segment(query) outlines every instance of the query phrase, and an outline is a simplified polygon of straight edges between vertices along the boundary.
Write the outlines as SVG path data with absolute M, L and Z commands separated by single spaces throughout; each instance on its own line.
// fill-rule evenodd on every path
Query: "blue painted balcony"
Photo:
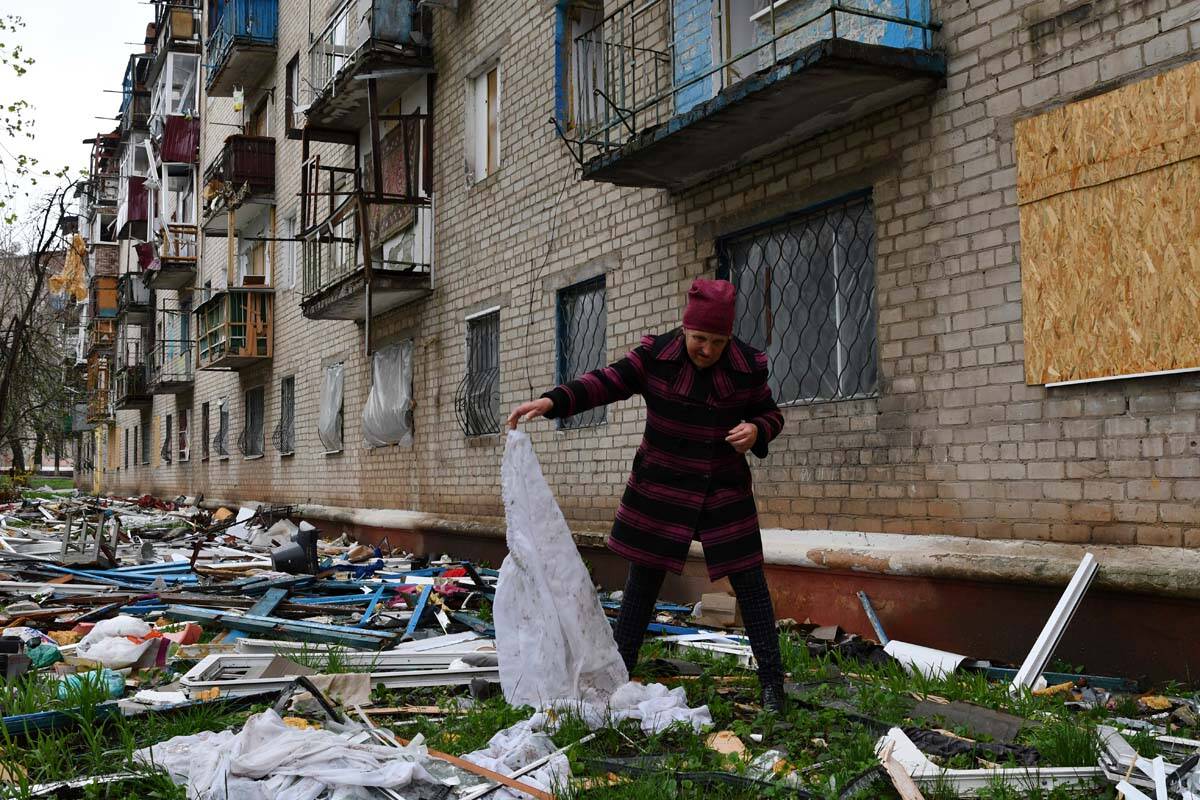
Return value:
M 232 97 L 234 87 L 239 86 L 249 90 L 256 88 L 270 75 L 277 48 L 277 0 L 211 0 L 209 8 L 209 25 L 206 50 L 207 77 L 206 84 L 208 96 Z
M 557 122 L 582 164 L 584 178 L 613 184 L 682 190 L 918 95 L 932 93 L 945 82 L 945 56 L 932 48 L 935 30 L 926 0 L 630 0 L 606 16 L 570 4 L 560 8 L 557 63 Z

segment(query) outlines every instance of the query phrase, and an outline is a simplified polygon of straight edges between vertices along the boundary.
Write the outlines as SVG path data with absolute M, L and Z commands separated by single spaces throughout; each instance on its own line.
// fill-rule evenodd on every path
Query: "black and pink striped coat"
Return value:
M 779 434 L 784 423 L 767 384 L 767 356 L 734 338 L 718 362 L 708 369 L 698 369 L 687 355 L 682 330 L 661 335 L 644 337 L 640 346 L 610 366 L 590 372 L 543 395 L 554 403 L 548 418 L 565 417 L 641 393 L 647 405 L 647 424 L 608 543 L 611 550 L 638 564 L 682 572 L 690 543 L 698 538 L 703 545 L 710 578 L 714 579 L 762 564 L 761 540 L 750 471 L 746 458 L 724 440 L 730 430 L 744 421 L 757 425 L 759 435 L 751 452 L 765 458 L 769 442 Z

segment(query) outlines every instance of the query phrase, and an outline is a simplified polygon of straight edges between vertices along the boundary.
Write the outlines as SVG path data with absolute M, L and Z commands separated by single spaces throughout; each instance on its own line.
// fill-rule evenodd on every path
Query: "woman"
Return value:
M 758 667 L 764 707 L 780 712 L 783 707 L 783 671 L 772 605 L 765 578 L 760 535 L 746 452 L 765 458 L 768 444 L 782 430 L 783 420 L 769 390 L 767 356 L 732 337 L 736 289 L 726 281 L 697 279 L 689 291 L 682 329 L 644 337 L 639 347 L 611 366 L 590 372 L 514 409 L 507 420 L 510 428 L 537 417 L 562 418 L 641 393 L 648 407 L 645 432 L 608 541 L 609 548 L 632 562 L 614 635 L 625 664 L 632 671 L 667 570 L 680 574 L 693 539 L 702 542 L 710 579 L 728 578 L 737 596 Z

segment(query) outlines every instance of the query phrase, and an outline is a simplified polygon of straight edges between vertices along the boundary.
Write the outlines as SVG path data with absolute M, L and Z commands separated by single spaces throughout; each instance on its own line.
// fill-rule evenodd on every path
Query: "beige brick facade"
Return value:
M 456 12 L 434 9 L 437 70 L 434 121 L 436 279 L 432 295 L 374 320 L 376 340 L 401 333 L 414 335 L 414 445 L 368 450 L 362 445 L 361 414 L 371 379 L 359 324 L 305 319 L 288 269 L 276 269 L 274 359 L 240 373 L 199 372 L 192 396 L 157 396 L 150 416 L 157 420 L 190 402 L 194 435 L 190 463 L 105 470 L 100 483 L 107 492 L 410 509 L 445 515 L 498 515 L 501 437 L 467 438 L 456 423 L 452 400 L 465 368 L 465 317 L 474 310 L 500 305 L 502 407 L 542 393 L 555 379 L 555 287 L 586 264 L 607 274 L 607 354 L 616 359 L 647 333 L 676 326 L 690 280 L 715 272 L 715 238 L 855 190 L 872 190 L 876 225 L 876 280 L 880 384 L 877 398 L 785 408 L 786 429 L 765 461 L 755 463 L 756 488 L 764 527 L 948 534 L 986 538 L 1200 547 L 1200 380 L 1194 374 L 1049 389 L 1024 384 L 1014 122 L 1034 113 L 1168 69 L 1200 55 L 1200 0 L 1098 0 L 1083 5 L 1056 0 L 933 0 L 933 18 L 944 24 L 934 41 L 948 56 L 946 87 L 929 96 L 912 99 L 678 194 L 586 182 L 548 120 L 555 108 L 553 5 L 469 0 Z M 562 432 L 543 422 L 529 426 L 540 458 L 568 518 L 586 527 L 602 528 L 614 513 L 641 430 L 643 411 L 636 400 L 610 408 L 606 425 Z M 279 43 L 273 75 L 263 83 L 276 94 L 270 125 L 277 142 L 276 220 L 297 214 L 302 145 L 282 136 L 284 67 L 299 51 L 305 73 L 310 27 L 307 1 L 280 0 Z M 471 66 L 498 54 L 502 89 L 500 170 L 474 186 L 464 180 L 465 81 Z M 316 432 L 321 364 L 340 356 L 345 362 L 345 451 L 323 456 Z M 266 386 L 266 446 L 263 458 L 245 461 L 234 445 L 243 425 L 245 389 Z M 229 400 L 231 457 L 200 459 L 201 405 Z M 203 100 L 202 170 L 239 119 L 227 97 Z M 296 453 L 281 457 L 269 435 L 278 420 L 280 378 L 296 376 Z M 225 272 L 225 240 L 204 241 L 202 282 Z M 313 0 L 311 29 L 320 30 L 334 3 Z M 139 412 L 118 412 L 117 431 L 139 424 Z M 345 158 L 343 146 L 321 145 L 327 159 Z

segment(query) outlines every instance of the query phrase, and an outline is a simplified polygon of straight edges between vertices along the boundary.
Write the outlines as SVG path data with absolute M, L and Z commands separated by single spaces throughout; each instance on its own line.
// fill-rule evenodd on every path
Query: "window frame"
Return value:
M 281 377 L 279 383 L 280 413 L 275 432 L 272 437 L 272 442 L 282 458 L 294 456 L 296 451 L 295 396 L 295 374 Z M 284 431 L 285 419 L 290 426 L 290 448 L 285 450 Z M 290 394 L 284 392 L 284 388 L 287 384 L 291 386 Z M 291 402 L 285 405 L 285 399 Z
M 209 402 L 203 402 L 202 407 L 201 433 L 202 439 L 202 453 L 201 462 L 207 462 L 210 458 L 210 444 L 209 435 L 211 431 L 211 411 Z
M 470 184 L 478 184 L 499 173 L 503 166 L 502 135 L 503 101 L 503 74 L 499 57 L 490 60 L 468 75 L 466 82 L 466 150 L 468 157 Z
M 502 373 L 500 357 L 500 341 L 502 330 L 501 307 L 496 306 L 466 316 L 464 376 L 456 395 L 456 410 L 463 433 L 469 438 L 492 436 L 500 432 L 502 425 L 501 421 L 502 393 L 500 388 Z M 474 384 L 481 376 L 491 371 L 495 372 L 493 391 L 496 395 L 495 409 L 485 409 L 494 416 L 494 425 L 477 426 L 480 421 L 489 422 L 482 418 L 482 406 L 477 403 L 488 383 L 478 386 Z M 488 342 L 483 326 L 491 324 L 494 320 L 494 357 L 476 358 L 474 333 L 480 331 L 479 341 Z
M 246 388 L 243 394 L 243 432 L 239 440 L 240 449 L 245 460 L 255 460 L 263 458 L 265 454 L 266 399 L 265 384 Z M 258 423 L 256 440 L 250 439 L 253 434 L 252 415 L 257 405 L 252 402 L 252 397 L 257 399 Z M 256 451 L 252 451 L 252 444 L 257 446 Z
M 590 371 L 604 367 L 607 363 L 607 282 L 605 273 L 565 286 L 557 291 L 555 297 L 556 323 L 555 362 L 556 383 L 561 384 L 574 380 Z M 599 291 L 599 316 L 601 320 L 599 331 L 601 342 L 599 362 L 594 366 L 584 366 L 573 374 L 569 374 L 568 353 L 564 345 L 576 336 L 566 329 L 575 319 L 569 318 L 566 303 L 574 297 L 579 297 Z M 606 407 L 601 405 L 584 413 L 556 420 L 557 430 L 577 430 L 601 426 L 607 423 Z

